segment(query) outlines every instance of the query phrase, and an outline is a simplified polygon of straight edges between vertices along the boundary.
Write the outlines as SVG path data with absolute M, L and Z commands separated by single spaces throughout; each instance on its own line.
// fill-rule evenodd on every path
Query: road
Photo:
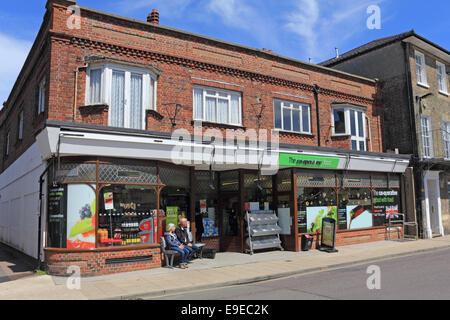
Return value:
M 373 300 L 410 299 L 450 299 L 450 249 L 421 254 L 413 255 L 396 259 L 384 260 L 373 263 L 297 276 L 253 284 L 176 295 L 153 298 L 155 300 L 331 300 L 354 300 L 369 299 Z M 368 278 L 372 275 L 367 273 L 368 267 L 374 265 L 379 266 L 381 289 L 369 290 L 367 286 Z

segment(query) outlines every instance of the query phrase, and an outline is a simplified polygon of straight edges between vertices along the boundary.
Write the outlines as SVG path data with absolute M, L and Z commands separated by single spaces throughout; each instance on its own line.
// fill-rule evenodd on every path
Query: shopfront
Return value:
M 395 214 L 402 212 L 401 194 L 402 176 L 410 161 L 404 157 L 392 158 L 379 154 L 362 155 L 324 150 L 298 150 L 283 146 L 276 152 L 278 169 L 269 175 L 264 173 L 259 162 L 242 165 L 235 161 L 229 164 L 204 163 L 176 165 L 170 161 L 172 146 L 156 142 L 148 147 L 154 152 L 141 151 L 141 160 L 120 157 L 123 151 L 113 147 L 118 141 L 110 139 L 111 147 L 105 148 L 109 157 L 95 157 L 96 151 L 82 139 L 102 139 L 90 132 L 81 137 L 72 135 L 61 143 L 61 149 L 66 154 L 78 150 L 85 155 L 66 155 L 49 159 L 47 204 L 44 243 L 45 261 L 50 274 L 65 274 L 69 265 L 79 265 L 84 275 L 104 274 L 161 267 L 162 263 L 160 240 L 168 223 L 178 224 L 180 217 L 186 217 L 190 222 L 190 229 L 195 239 L 218 251 L 244 253 L 248 247 L 248 235 L 245 217 L 247 211 L 271 210 L 277 215 L 281 244 L 284 250 L 299 251 L 301 235 L 310 234 L 318 238 L 323 218 L 328 217 L 337 221 L 337 246 L 386 239 L 386 224 L 388 215 L 395 220 Z M 142 137 L 142 141 L 129 143 L 129 154 L 136 154 L 146 140 Z

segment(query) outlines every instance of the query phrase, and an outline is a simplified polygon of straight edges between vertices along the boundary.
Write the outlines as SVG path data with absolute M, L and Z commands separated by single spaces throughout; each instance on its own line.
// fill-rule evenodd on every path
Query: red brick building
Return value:
M 6 217 L 0 230 L 0 240 L 36 258 L 44 259 L 51 273 L 64 274 L 69 265 L 80 265 L 84 274 L 108 273 L 161 266 L 158 239 L 170 212 L 189 217 L 194 236 L 201 230 L 199 224 L 204 223 L 204 243 L 219 250 L 244 252 L 247 248 L 245 214 L 247 203 L 260 203 L 261 208 L 277 211 L 282 231 L 281 242 L 285 249 L 299 251 L 301 233 L 316 233 L 317 226 L 308 228 L 322 207 L 332 208 L 329 213 L 338 220 L 337 245 L 382 240 L 386 235 L 383 214 L 374 204 L 375 189 L 397 191 L 395 205 L 400 206 L 401 175 L 409 163 L 409 157 L 382 154 L 382 102 L 379 97 L 377 81 L 306 63 L 278 55 L 269 50 L 258 50 L 159 25 L 158 11 L 153 11 L 145 22 L 126 18 L 78 6 L 70 0 L 49 0 L 41 29 L 12 91 L 0 114 L 0 130 L 2 142 L 0 201 Z M 351 211 L 358 205 L 365 207 L 366 223 L 350 230 Z M 173 158 L 173 149 L 184 147 L 194 150 L 182 165 Z M 40 203 L 39 219 L 29 217 L 25 210 L 36 203 Z M 230 161 L 217 161 L 217 150 L 235 152 Z M 216 143 L 221 135 L 234 134 L 231 145 Z M 280 169 L 270 175 L 261 175 L 261 169 L 275 164 Z M 237 159 L 240 151 L 247 153 L 256 152 L 256 158 Z M 268 132 L 269 144 L 262 143 L 260 132 Z M 202 135 L 217 137 L 213 144 L 210 139 L 195 138 Z M 201 161 L 194 157 L 196 147 L 200 148 Z M 173 132 L 190 139 L 172 139 Z M 19 228 L 17 221 L 27 221 Z M 24 240 L 25 230 L 31 231 Z M 24 185 L 31 189 L 24 193 Z

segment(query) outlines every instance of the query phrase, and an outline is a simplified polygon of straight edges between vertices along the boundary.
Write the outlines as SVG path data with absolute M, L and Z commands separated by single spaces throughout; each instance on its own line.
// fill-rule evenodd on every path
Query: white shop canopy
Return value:
M 297 145 L 282 145 L 275 147 L 244 145 L 228 145 L 207 143 L 190 139 L 172 139 L 168 136 L 160 136 L 108 130 L 79 128 L 75 126 L 66 127 L 62 126 L 46 126 L 36 138 L 44 161 L 52 157 L 85 156 L 95 156 L 149 160 L 156 160 L 194 167 L 198 170 L 207 170 L 212 169 L 218 171 L 240 169 L 261 169 L 263 174 L 275 174 L 278 169 L 291 168 L 299 168 L 393 173 L 404 173 L 409 164 L 408 156 L 374 153 L 361 153 L 330 149 L 320 148 L 316 150 L 303 148 Z

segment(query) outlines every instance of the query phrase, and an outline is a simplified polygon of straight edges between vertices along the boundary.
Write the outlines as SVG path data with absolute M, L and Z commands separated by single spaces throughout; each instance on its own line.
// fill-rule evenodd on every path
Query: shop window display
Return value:
M 142 245 L 154 243 L 154 233 L 157 216 L 157 197 L 156 192 L 153 187 L 147 186 L 121 185 L 107 185 L 101 191 L 99 197 L 99 225 L 98 233 L 100 246 L 115 246 Z
M 332 218 L 338 221 L 337 212 L 337 197 L 335 188 L 320 188 L 300 187 L 297 194 L 298 198 L 297 200 L 298 206 L 298 221 L 299 233 L 309 233 L 316 232 L 321 230 L 321 223 L 323 218 Z
M 370 188 L 344 188 L 340 189 L 339 198 L 339 216 L 346 219 L 345 225 L 342 218 L 339 222 L 339 229 L 349 229 L 347 230 L 369 228 L 373 226 L 372 196 Z
M 201 237 L 217 237 L 219 234 L 217 215 L 218 211 L 218 174 L 207 171 L 200 171 L 195 173 L 195 195 L 196 201 L 195 210 L 196 218 L 195 218 L 197 242 L 201 242 Z

